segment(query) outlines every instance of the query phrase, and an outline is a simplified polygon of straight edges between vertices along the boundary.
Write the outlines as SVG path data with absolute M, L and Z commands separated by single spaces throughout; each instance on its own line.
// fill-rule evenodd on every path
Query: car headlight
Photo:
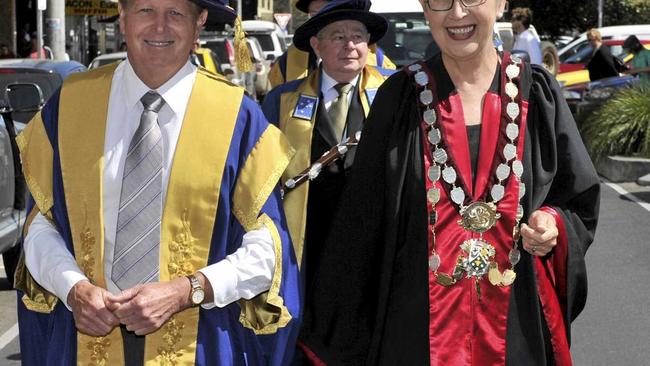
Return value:
M 605 99 L 610 98 L 613 94 L 615 90 L 614 88 L 608 87 L 605 87 L 601 88 L 596 88 L 591 90 L 587 93 L 586 97 L 590 99 Z
M 563 95 L 566 100 L 579 99 L 583 98 L 582 97 L 581 93 L 577 91 L 563 89 Z

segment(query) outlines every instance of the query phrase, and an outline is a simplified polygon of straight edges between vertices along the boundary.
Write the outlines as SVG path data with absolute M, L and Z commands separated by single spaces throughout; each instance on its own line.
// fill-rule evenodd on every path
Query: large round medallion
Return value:
M 479 233 L 484 233 L 494 226 L 496 222 L 501 216 L 496 210 L 496 205 L 493 203 L 479 202 L 474 202 L 469 205 L 462 208 L 460 213 L 462 219 L 458 222 L 464 229 Z

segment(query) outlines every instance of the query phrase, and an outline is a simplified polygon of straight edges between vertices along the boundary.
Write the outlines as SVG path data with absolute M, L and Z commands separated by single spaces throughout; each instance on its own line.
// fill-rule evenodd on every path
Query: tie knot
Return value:
M 340 83 L 336 85 L 335 85 L 334 89 L 335 88 L 339 94 L 339 96 L 345 96 L 350 92 L 352 88 L 352 84 L 348 83 Z
M 150 91 L 145 94 L 140 100 L 145 110 L 152 111 L 158 113 L 162 107 L 165 103 L 164 99 L 156 92 Z

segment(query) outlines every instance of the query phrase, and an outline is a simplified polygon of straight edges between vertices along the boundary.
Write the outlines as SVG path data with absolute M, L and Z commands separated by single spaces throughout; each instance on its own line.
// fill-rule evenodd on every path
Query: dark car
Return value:
M 7 278 L 12 279 L 20 249 L 17 245 L 20 240 L 22 226 L 25 220 L 26 185 L 22 173 L 17 145 L 15 139 L 16 134 L 23 130 L 26 124 L 42 107 L 47 100 L 61 85 L 63 81 L 70 73 L 85 71 L 85 66 L 74 61 L 30 60 L 16 59 L 0 60 L 0 252 L 3 258 Z
M 576 122 L 579 124 L 587 118 L 592 113 L 597 110 L 617 92 L 624 88 L 626 88 L 638 85 L 639 79 L 630 75 L 623 75 L 625 76 L 612 77 L 603 79 L 589 83 L 583 94 L 582 98 L 575 106 L 575 110 Z

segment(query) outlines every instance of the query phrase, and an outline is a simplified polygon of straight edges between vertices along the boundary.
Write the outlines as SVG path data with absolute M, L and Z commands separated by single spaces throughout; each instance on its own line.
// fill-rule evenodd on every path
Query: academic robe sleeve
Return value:
M 583 143 L 571 113 L 554 78 L 540 67 L 533 66 L 531 94 L 531 110 L 529 115 L 530 153 L 534 184 L 533 201 L 530 208 L 549 206 L 556 210 L 563 221 L 567 246 L 566 250 L 567 256 L 565 266 L 566 279 L 557 278 L 557 282 L 566 282 L 566 292 L 559 294 L 562 304 L 566 309 L 566 323 L 574 320 L 584 307 L 586 301 L 587 289 L 586 266 L 583 258 L 593 239 L 598 219 L 600 189 L 598 176 Z

